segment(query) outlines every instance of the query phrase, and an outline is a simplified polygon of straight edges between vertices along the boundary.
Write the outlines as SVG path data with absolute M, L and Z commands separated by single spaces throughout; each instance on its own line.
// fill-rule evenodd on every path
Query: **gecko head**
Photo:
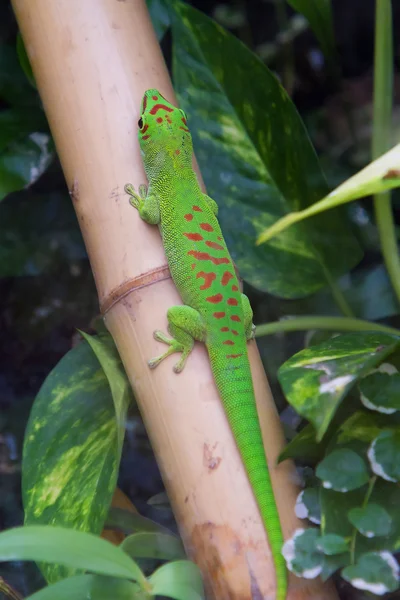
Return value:
M 191 164 L 193 151 L 191 135 L 187 125 L 187 119 L 183 110 L 176 107 L 169 102 L 155 89 L 149 89 L 144 94 L 141 106 L 141 115 L 138 122 L 138 138 L 144 161 L 151 167 L 155 161 L 160 161 L 162 156 L 163 161 L 167 158 L 166 154 L 172 159 L 175 165 L 184 164 Z

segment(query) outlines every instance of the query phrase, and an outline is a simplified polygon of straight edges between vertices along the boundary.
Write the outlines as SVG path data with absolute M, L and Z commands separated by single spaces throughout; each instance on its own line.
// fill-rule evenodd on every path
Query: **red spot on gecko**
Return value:
M 230 317 L 232 321 L 239 322 L 241 321 L 240 317 L 237 315 L 233 315 Z
M 212 272 L 208 273 L 202 271 L 198 273 L 197 272 L 196 278 L 200 278 L 200 277 L 204 278 L 204 283 L 200 286 L 200 290 L 204 290 L 209 288 L 210 286 L 211 288 L 212 283 L 216 278 L 216 274 Z
M 205 252 L 195 251 L 196 250 L 192 250 L 188 252 L 188 256 L 192 256 L 198 260 L 210 260 L 213 264 L 217 265 L 222 264 L 229 264 L 229 259 L 225 257 L 219 258 L 213 257 L 209 254 Z
M 151 108 L 150 113 L 150 114 L 155 115 L 158 111 L 159 110 L 164 110 L 168 112 L 172 112 L 173 110 L 172 108 L 167 106 L 163 104 L 156 104 Z M 157 97 L 156 99 L 158 99 Z
M 141 131 L 142 134 L 144 134 L 147 130 L 149 126 L 150 125 L 146 124 Z
M 223 237 L 219 236 L 216 238 L 220 241 L 223 241 Z
M 184 131 L 190 133 L 188 129 L 184 127 L 180 126 L 179 129 Z
M 191 266 L 192 270 L 196 267 L 196 263 L 192 263 Z
M 206 223 L 200 223 L 200 228 L 204 230 L 205 231 L 209 232 L 213 232 L 214 230 L 212 226 L 210 224 Z
M 221 330 L 221 332 L 227 332 L 229 331 L 229 327 L 222 327 Z
M 153 94 L 152 98 L 155 102 L 156 101 L 158 100 L 158 96 L 154 95 Z
M 219 293 L 217 294 L 206 298 L 206 301 L 211 303 L 216 304 L 222 302 L 223 298 L 222 294 Z
M 232 329 L 232 331 L 231 329 L 232 334 L 237 335 L 239 335 L 238 331 Z
M 176 151 L 175 149 L 175 154 L 178 155 L 180 154 L 180 150 L 178 148 Z
M 151 137 L 150 136 L 150 135 L 146 135 L 142 137 L 142 140 L 146 140 Z
M 163 120 L 162 117 L 159 117 L 155 120 L 159 123 L 162 123 Z
M 197 233 L 183 233 L 183 235 L 187 237 L 189 240 L 196 241 L 201 241 L 203 240 L 203 236 L 201 234 Z
M 181 119 L 185 126 L 187 126 L 187 122 L 185 118 L 183 118 Z
M 232 345 L 230 346 L 234 345 L 234 341 L 230 340 L 226 340 L 222 343 L 225 345 Z
M 202 210 L 199 206 L 195 205 L 191 208 L 195 211 L 198 212 L 202 212 Z
M 232 285 L 232 291 L 238 291 L 238 289 L 239 289 L 237 285 Z
M 226 355 L 226 358 L 237 358 L 242 356 L 241 352 L 240 354 L 234 354 Z
M 215 318 L 220 319 L 225 317 L 226 313 L 224 312 L 214 312 L 213 315 Z
M 193 219 L 193 215 L 189 213 L 187 214 L 185 214 L 184 217 L 186 221 L 192 221 Z
M 224 250 L 224 247 L 221 245 L 215 242 L 211 241 L 206 241 L 206 245 L 211 248 L 218 250 Z
M 237 306 L 238 304 L 238 303 L 237 299 L 233 298 L 228 298 L 227 303 L 229 304 L 227 305 L 233 306 Z
M 226 286 L 233 277 L 234 277 L 233 274 L 228 271 L 225 271 L 222 277 L 221 284 L 224 286 Z

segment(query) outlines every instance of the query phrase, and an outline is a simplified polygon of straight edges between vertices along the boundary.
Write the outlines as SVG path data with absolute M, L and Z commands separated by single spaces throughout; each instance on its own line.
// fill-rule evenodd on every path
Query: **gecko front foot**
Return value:
M 174 365 L 173 369 L 175 373 L 180 373 L 183 369 L 185 365 L 186 360 L 192 350 L 193 344 L 185 345 L 174 338 L 170 338 L 161 331 L 160 330 L 156 330 L 153 335 L 156 340 L 161 342 L 169 346 L 168 350 L 161 355 L 150 360 L 148 362 L 149 367 L 153 369 L 157 367 L 165 358 L 174 353 L 178 352 L 182 353 L 180 360 Z
M 124 188 L 125 192 L 130 195 L 130 204 L 140 211 L 144 204 L 146 197 L 147 193 L 147 189 L 146 185 L 139 185 L 139 193 L 136 192 L 134 186 L 131 184 L 126 184 Z

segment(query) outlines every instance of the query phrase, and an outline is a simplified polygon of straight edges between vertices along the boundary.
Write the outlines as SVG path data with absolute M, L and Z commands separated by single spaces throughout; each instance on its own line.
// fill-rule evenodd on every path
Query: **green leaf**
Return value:
M 286 561 L 287 568 L 296 575 L 308 579 L 312 579 L 318 577 L 322 570 L 324 561 L 324 554 L 316 547 L 319 539 L 319 533 L 317 529 L 297 529 L 292 537 L 286 541 L 282 549 L 282 554 Z
M 295 510 L 296 516 L 301 519 L 308 518 L 313 524 L 321 524 L 321 512 L 319 494 L 319 488 L 311 487 L 301 491 L 296 500 Z
M 359 332 L 340 335 L 324 343 L 305 349 L 295 355 L 282 365 L 278 373 L 280 383 L 289 402 L 299 414 L 311 421 L 316 430 L 317 441 L 321 440 L 339 406 L 350 389 L 358 379 L 385 360 L 399 345 L 399 337 L 382 333 Z
M 182 542 L 174 535 L 157 532 L 140 532 L 129 536 L 122 542 L 121 547 L 127 554 L 134 558 L 147 558 L 165 560 L 171 560 L 186 559 L 186 554 Z
M 16 48 L 20 65 L 26 76 L 31 85 L 36 89 L 36 84 L 30 62 L 27 55 L 26 50 L 21 34 L 18 31 L 17 38 Z
M 173 2 L 171 16 L 173 39 L 173 66 L 175 89 L 188 116 L 196 153 L 209 194 L 219 203 L 219 217 L 228 246 L 242 276 L 254 287 L 285 298 L 297 298 L 305 296 L 324 286 L 337 276 L 346 272 L 361 259 L 361 250 L 348 226 L 345 215 L 337 213 L 291 231 L 277 241 L 261 248 L 254 246 L 254 241 L 263 230 L 287 212 L 307 207 L 327 192 L 327 188 L 316 155 L 304 126 L 291 100 L 272 72 L 238 40 L 209 18 L 182 2 Z
M 332 489 L 339 492 L 345 493 L 356 489 L 368 482 L 370 476 L 365 462 L 357 453 L 349 449 L 341 448 L 330 453 L 319 463 L 316 470 L 316 474 L 322 481 L 323 487 L 327 489 Z
M 99 533 L 102 529 L 116 485 L 120 453 L 118 442 L 118 431 L 109 383 L 91 348 L 86 342 L 82 342 L 65 356 L 47 377 L 33 405 L 25 436 L 22 471 L 22 487 L 25 512 L 25 523 L 30 524 L 56 524 L 75 529 Z M 43 572 L 50 583 L 76 572 L 63 567 L 45 566 Z
M 348 542 L 344 537 L 338 535 L 332 534 L 327 534 L 319 538 L 316 544 L 317 548 L 327 555 L 336 555 L 345 553 L 349 551 Z
M 333 27 L 332 19 L 331 0 L 287 0 L 291 7 L 305 16 L 316 36 L 324 54 L 329 61 L 334 61 L 336 58 L 336 54 Z
M 377 536 L 385 536 L 389 534 L 392 524 L 392 519 L 386 510 L 382 506 L 372 503 L 370 503 L 364 507 L 354 508 L 349 511 L 348 516 L 349 520 L 357 529 L 361 534 L 369 538 Z
M 362 402 L 368 409 L 386 414 L 392 414 L 400 409 L 400 374 L 393 365 L 388 365 L 390 372 L 382 372 L 382 366 L 385 370 L 387 363 L 379 367 L 378 372 L 374 372 L 360 380 L 359 384 L 360 396 Z
M 112 597 L 115 600 L 128 600 L 139 599 L 137 592 L 140 588 L 136 584 L 126 580 L 109 577 L 104 577 L 96 575 L 81 575 L 65 579 L 44 588 L 26 598 L 26 600 L 86 600 L 90 598 L 94 600 L 108 600 Z
M 203 586 L 201 574 L 197 566 L 191 561 L 181 561 L 169 562 L 158 569 L 148 578 L 151 583 L 153 595 L 167 596 L 179 600 L 202 600 L 204 596 Z
M 113 399 L 118 430 L 118 434 L 119 452 L 121 452 L 125 431 L 125 424 L 126 414 L 132 395 L 130 384 L 120 359 L 118 352 L 111 336 L 110 335 L 93 337 L 81 331 L 82 335 L 91 347 L 103 369 L 105 375 L 108 381 Z
M 345 538 L 351 537 L 354 532 L 354 528 L 348 520 L 346 516 L 351 509 L 361 505 L 365 500 L 368 490 L 368 486 L 366 485 L 363 487 L 347 493 L 337 492 L 331 489 L 321 488 L 320 496 L 322 517 L 321 520 L 321 532 L 323 535 L 332 534 L 339 535 Z
M 372 443 L 368 452 L 368 456 L 372 470 L 377 475 L 388 481 L 396 482 L 400 480 L 400 430 L 398 429 L 395 431 L 384 431 L 378 435 L 376 439 Z
M 166 31 L 170 27 L 170 22 L 168 6 L 164 0 L 146 0 L 146 2 L 151 18 L 153 26 L 157 36 L 157 40 L 161 41 Z
M 0 561 L 30 560 L 64 564 L 75 569 L 84 570 L 120 578 L 134 579 L 144 585 L 145 577 L 134 561 L 119 548 L 107 541 L 92 534 L 58 527 L 46 526 L 26 526 L 10 529 L 0 534 Z
M 388 592 L 393 592 L 399 588 L 399 567 L 394 557 L 388 552 L 378 552 L 365 553 L 354 566 L 349 566 L 342 570 L 342 574 L 343 578 L 352 584 L 355 588 L 368 591 L 377 595 L 382 595 Z
M 169 529 L 154 521 L 139 514 L 131 512 L 127 510 L 111 507 L 106 520 L 105 526 L 112 528 L 118 528 L 126 533 L 141 532 L 150 532 L 163 533 L 169 535 L 173 534 Z
M 357 411 L 350 417 L 341 424 L 338 431 L 336 440 L 337 444 L 345 444 L 348 442 L 356 440 L 370 444 L 373 440 L 380 432 L 382 428 L 386 425 L 387 417 L 380 418 L 370 412 L 362 411 Z
M 304 461 L 308 464 L 315 464 L 320 459 L 323 452 L 323 444 L 318 444 L 315 440 L 315 428 L 310 424 L 308 424 L 289 442 L 279 456 L 278 461 L 279 463 L 290 458 L 300 461 Z
M 337 207 L 341 205 L 363 197 L 383 192 L 400 186 L 400 143 L 388 152 L 370 164 L 338 187 L 329 194 L 308 208 L 289 213 L 259 235 L 256 244 L 262 244 L 286 230 L 294 224 Z

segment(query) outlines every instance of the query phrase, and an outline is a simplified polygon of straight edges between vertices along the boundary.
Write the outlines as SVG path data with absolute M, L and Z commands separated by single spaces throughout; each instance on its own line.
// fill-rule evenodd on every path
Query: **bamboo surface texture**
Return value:
M 13 0 L 13 5 L 56 145 L 89 256 L 98 292 L 100 305 L 108 307 L 105 317 L 106 324 L 116 343 L 134 390 L 188 554 L 201 568 L 209 597 L 220 600 L 273 599 L 275 583 L 273 565 L 264 529 L 213 381 L 205 349 L 198 343 L 181 375 L 172 372 L 174 359 L 169 359 L 153 372 L 147 367 L 147 360 L 162 350 L 151 334 L 155 328 L 166 329 L 166 313 L 169 306 L 182 303 L 165 267 L 165 258 L 158 229 L 142 222 L 124 192 L 124 184 L 130 182 L 137 186 L 145 181 L 137 140 L 137 124 L 141 98 L 145 89 L 157 87 L 168 100 L 174 101 L 172 86 L 143 0 Z M 284 443 L 280 424 L 256 345 L 251 343 L 250 358 L 263 433 L 285 537 L 290 536 L 296 528 L 306 526 L 294 516 L 294 504 L 298 492 L 293 465 L 288 460 L 276 469 L 274 462 Z M 288 600 L 333 600 L 337 597 L 332 587 L 291 577 Z

